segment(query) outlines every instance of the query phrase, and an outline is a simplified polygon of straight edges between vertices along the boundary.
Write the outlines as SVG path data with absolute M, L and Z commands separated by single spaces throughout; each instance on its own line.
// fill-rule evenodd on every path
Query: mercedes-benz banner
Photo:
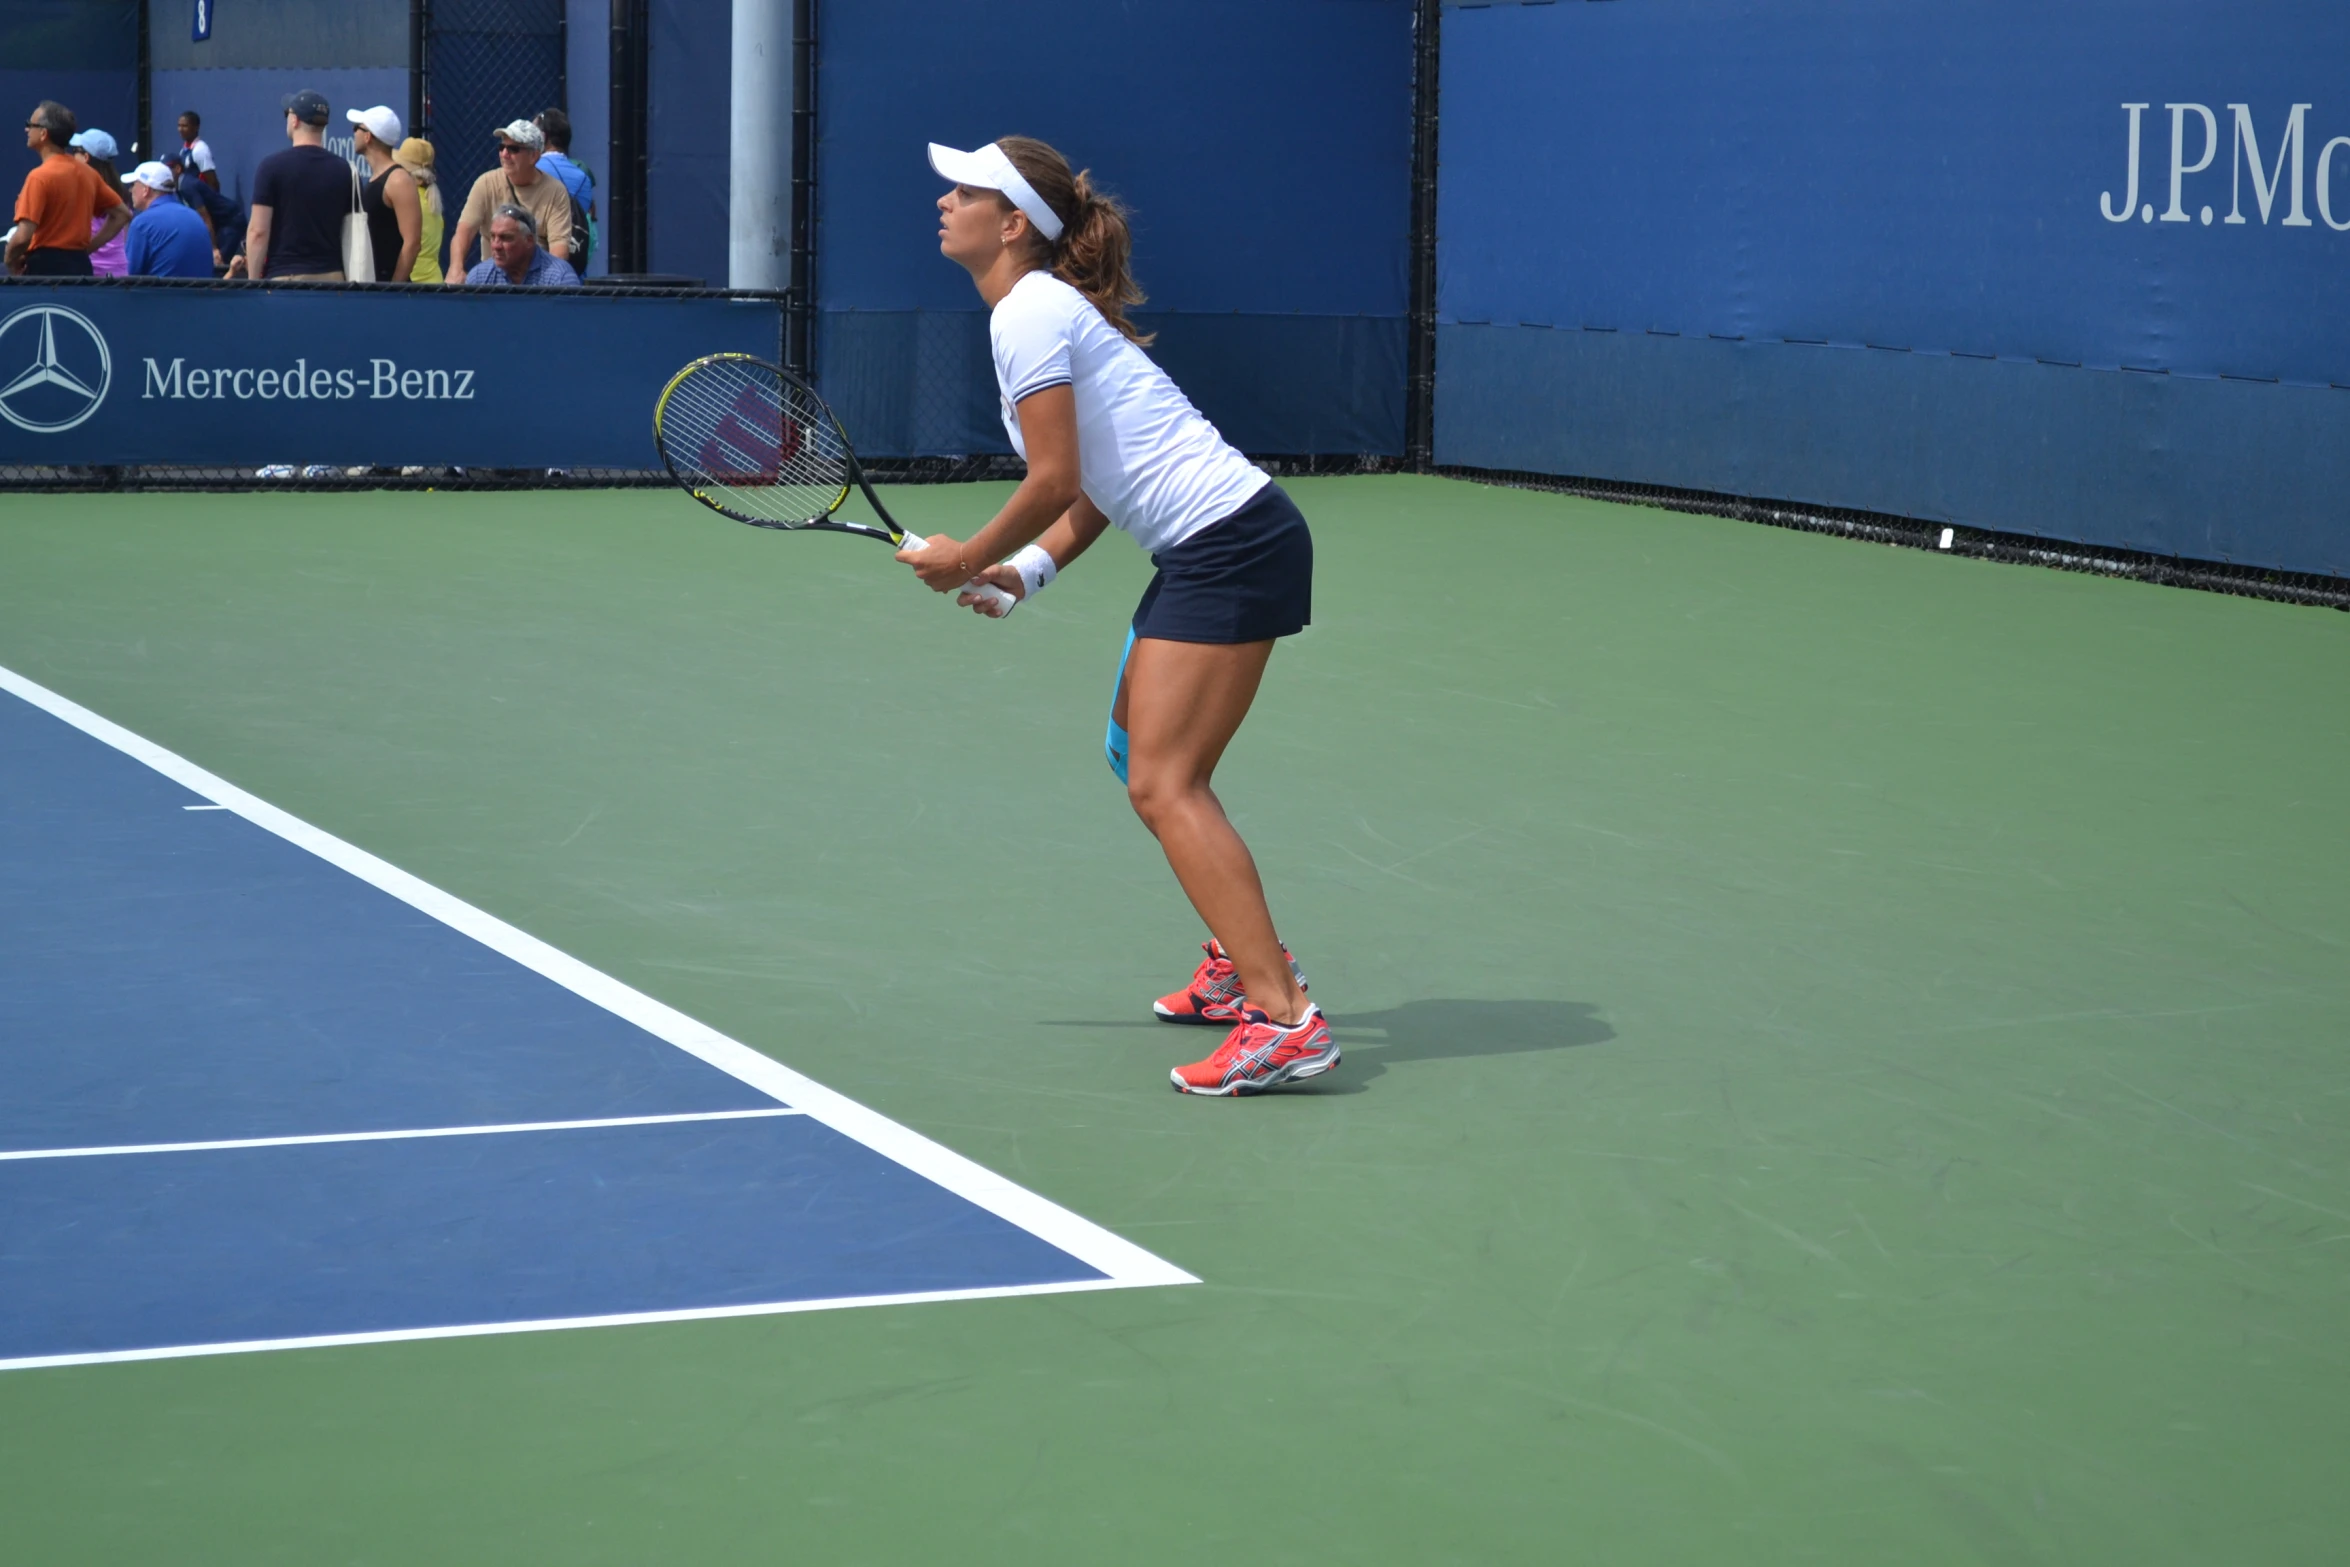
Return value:
M 781 325 L 777 300 L 646 296 L 598 291 L 475 291 L 242 285 L 218 287 L 17 280 L 0 287 L 0 465 L 201 465 L 290 464 L 657 468 L 651 411 L 666 379 L 699 355 L 730 350 L 774 358 Z

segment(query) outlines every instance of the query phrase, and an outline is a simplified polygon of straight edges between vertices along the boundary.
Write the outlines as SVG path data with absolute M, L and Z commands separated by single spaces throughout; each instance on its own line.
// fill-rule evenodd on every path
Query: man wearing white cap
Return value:
M 202 217 L 178 200 L 174 172 L 161 161 L 147 161 L 123 178 L 135 215 L 128 228 L 125 247 L 129 276 L 212 278 L 212 237 Z
M 485 238 L 497 208 L 511 204 L 527 210 L 535 222 L 539 247 L 568 263 L 572 253 L 571 195 L 561 182 L 536 167 L 546 144 L 542 130 L 528 119 L 518 119 L 494 132 L 499 142 L 499 166 L 477 177 L 463 207 L 450 246 L 446 281 L 453 286 L 462 285 L 474 263 L 471 256 L 476 238 Z
M 347 119 L 354 125 L 353 142 L 369 167 L 370 177 L 363 190 L 362 205 L 368 224 L 377 282 L 408 282 L 419 253 L 424 224 L 419 190 L 411 174 L 393 160 L 402 139 L 402 119 L 390 107 L 380 106 L 345 111 Z

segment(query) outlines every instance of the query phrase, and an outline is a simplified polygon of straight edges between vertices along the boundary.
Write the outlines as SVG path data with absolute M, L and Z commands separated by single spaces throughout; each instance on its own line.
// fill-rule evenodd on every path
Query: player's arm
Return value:
M 979 571 L 1040 538 L 1082 499 L 1073 385 L 1064 383 L 1034 392 L 1017 405 L 1020 432 L 1027 450 L 1028 473 L 997 515 L 966 543 L 942 535 L 932 538 L 923 550 L 899 554 L 934 591 L 953 592 Z
M 1036 542 L 1052 559 L 1056 572 L 1065 568 L 1092 545 L 1109 526 L 1108 518 L 1081 491 L 1077 500 Z
M 1110 525 L 1107 518 L 1082 491 L 1075 503 L 1030 546 L 1015 553 L 1012 558 L 978 573 L 975 580 L 1009 593 L 1016 603 L 1053 580 L 1068 564 L 1086 551 Z M 1000 618 L 1011 609 L 967 591 L 958 596 L 957 603 L 989 618 Z

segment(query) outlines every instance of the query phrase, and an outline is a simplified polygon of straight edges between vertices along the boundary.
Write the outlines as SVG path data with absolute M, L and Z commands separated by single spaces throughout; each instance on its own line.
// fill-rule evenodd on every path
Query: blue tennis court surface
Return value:
M 0 788 L 0 1367 L 996 1294 L 1188 1282 L 1182 1271 L 4 670 L 1 677 Z

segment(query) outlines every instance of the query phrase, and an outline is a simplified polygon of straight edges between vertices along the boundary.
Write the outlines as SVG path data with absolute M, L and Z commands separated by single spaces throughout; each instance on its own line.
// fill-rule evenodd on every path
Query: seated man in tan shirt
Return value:
M 451 286 L 461 286 L 473 261 L 472 253 L 476 239 L 485 236 L 497 207 L 512 204 L 526 209 L 537 223 L 540 247 L 568 262 L 571 255 L 571 196 L 560 180 L 539 171 L 536 164 L 545 147 L 543 132 L 529 120 L 517 120 L 494 132 L 499 142 L 499 167 L 481 175 L 472 185 L 452 237 L 445 282 Z

